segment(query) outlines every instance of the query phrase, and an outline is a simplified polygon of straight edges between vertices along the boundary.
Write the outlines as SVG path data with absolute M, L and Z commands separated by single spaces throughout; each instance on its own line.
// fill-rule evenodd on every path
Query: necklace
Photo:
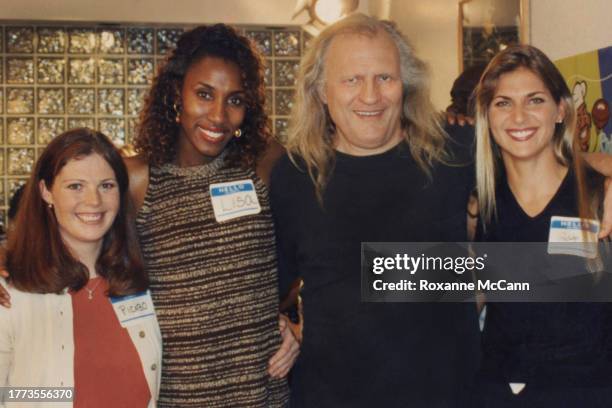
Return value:
M 88 293 L 88 300 L 92 300 L 93 298 L 93 293 L 97 288 L 101 281 L 101 279 L 99 279 L 97 283 L 96 283 L 92 289 L 87 288 L 87 286 L 86 285 L 85 289 Z

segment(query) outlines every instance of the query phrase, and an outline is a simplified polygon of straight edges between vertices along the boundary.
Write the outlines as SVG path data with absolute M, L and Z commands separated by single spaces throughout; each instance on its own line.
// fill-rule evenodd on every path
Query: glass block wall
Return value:
M 118 147 L 131 142 L 144 96 L 159 65 L 167 52 L 173 48 L 180 34 L 191 26 L 178 26 L 114 24 L 60 24 L 45 22 L 22 23 L 0 22 L 0 223 L 6 225 L 6 210 L 13 191 L 26 181 L 36 158 L 51 138 L 67 129 L 84 126 L 99 129 L 110 137 Z M 266 73 L 265 77 L 267 106 L 274 134 L 281 139 L 285 136 L 294 93 L 296 73 L 306 35 L 297 27 L 264 27 L 238 26 L 239 30 L 255 42 L 266 59 Z

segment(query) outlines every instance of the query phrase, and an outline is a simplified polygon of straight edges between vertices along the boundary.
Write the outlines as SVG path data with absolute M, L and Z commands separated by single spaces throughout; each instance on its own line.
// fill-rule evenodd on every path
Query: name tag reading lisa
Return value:
M 253 182 L 252 180 L 241 180 L 231 182 L 210 184 L 210 193 L 214 212 L 217 222 L 221 222 L 248 215 L 257 214 L 261 212 L 261 208 L 258 199 Z
M 133 325 L 140 324 L 146 319 L 152 318 L 155 314 L 153 304 L 149 290 L 128 296 L 112 297 L 110 299 L 113 307 L 121 326 L 125 328 Z
M 600 223 L 596 220 L 584 220 L 577 217 L 572 217 L 552 216 L 550 224 L 548 250 L 548 254 L 558 254 L 571 255 L 594 259 L 597 255 L 597 246 Z

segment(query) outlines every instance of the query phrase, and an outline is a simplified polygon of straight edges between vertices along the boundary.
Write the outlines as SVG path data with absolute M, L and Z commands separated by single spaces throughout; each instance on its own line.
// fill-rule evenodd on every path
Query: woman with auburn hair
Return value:
M 546 242 L 553 227 L 551 220 L 554 216 L 572 217 L 582 225 L 600 220 L 603 197 L 603 180 L 599 175 L 587 173 L 573 137 L 576 117 L 571 94 L 561 74 L 550 60 L 538 48 L 522 45 L 510 47 L 498 54 L 487 67 L 476 90 L 477 168 L 477 187 L 481 218 L 477 235 L 479 240 L 505 242 Z M 525 406 L 612 407 L 611 367 L 608 355 L 611 309 L 607 303 L 494 303 L 488 303 L 483 339 L 483 352 L 476 406 L 501 408 Z
M 0 308 L 0 385 L 8 387 L 74 387 L 74 401 L 63 406 L 103 407 L 114 406 L 156 407 L 161 367 L 161 336 L 152 303 L 134 226 L 128 217 L 129 205 L 127 171 L 118 152 L 103 134 L 87 129 L 74 129 L 54 138 L 42 153 L 26 186 L 15 221 L 8 238 L 6 265 L 10 275 L 7 283 L 12 302 L 11 309 Z M 10 394 L 5 394 L 0 406 L 6 403 L 13 407 Z M 124 311 L 137 304 L 142 312 Z M 22 404 L 30 407 L 39 405 L 32 401 Z
M 267 407 L 284 406 L 289 396 L 285 377 L 298 353 L 298 345 L 284 319 L 279 322 L 276 256 L 273 225 L 265 182 L 268 178 L 264 167 L 259 166 L 270 138 L 264 106 L 263 61 L 249 40 L 227 25 L 200 26 L 184 33 L 156 77 L 147 99 L 135 145 L 140 155 L 127 160 L 130 176 L 130 188 L 137 207 L 136 222 L 164 341 L 164 358 L 159 407 L 204 407 L 236 406 Z

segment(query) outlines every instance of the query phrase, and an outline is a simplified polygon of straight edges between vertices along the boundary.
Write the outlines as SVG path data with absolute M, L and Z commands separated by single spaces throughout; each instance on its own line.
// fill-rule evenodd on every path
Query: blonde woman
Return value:
M 494 58 L 485 71 L 477 89 L 477 184 L 481 222 L 478 234 L 482 241 L 519 242 L 548 242 L 552 216 L 560 216 L 587 219 L 599 218 L 602 205 L 602 179 L 586 172 L 572 138 L 575 122 L 575 113 L 570 92 L 562 76 L 550 60 L 537 48 L 525 45 L 508 48 Z M 610 333 L 610 307 L 605 303 L 489 303 L 487 312 L 483 340 L 483 354 L 476 406 L 501 408 L 525 406 L 612 407 L 612 387 L 609 381 L 611 370 L 607 356 L 607 344 Z

